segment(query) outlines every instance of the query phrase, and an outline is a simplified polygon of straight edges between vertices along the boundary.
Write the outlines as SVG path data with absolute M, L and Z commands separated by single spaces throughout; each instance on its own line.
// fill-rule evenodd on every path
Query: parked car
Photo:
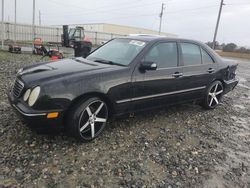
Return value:
M 230 62 L 223 61 L 213 50 L 203 43 L 192 40 L 151 36 L 130 36 L 126 38 L 116 38 L 106 43 L 91 53 L 86 59 L 82 58 L 63 59 L 52 63 L 43 63 L 31 65 L 19 70 L 13 87 L 8 94 L 9 100 L 11 105 L 26 122 L 34 127 L 57 126 L 64 126 L 67 132 L 79 139 L 85 141 L 89 141 L 97 137 L 104 129 L 110 117 L 132 112 L 179 103 L 194 101 L 198 102 L 207 109 L 213 109 L 218 106 L 223 95 L 234 89 L 238 82 L 235 76 L 237 64 Z

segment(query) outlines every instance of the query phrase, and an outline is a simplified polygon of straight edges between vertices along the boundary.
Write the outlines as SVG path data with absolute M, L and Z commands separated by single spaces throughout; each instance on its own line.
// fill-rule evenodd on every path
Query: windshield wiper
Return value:
M 115 65 L 121 66 L 125 66 L 125 65 L 111 61 L 102 59 L 97 59 L 95 60 L 94 61 L 94 62 L 98 62 L 106 64 Z

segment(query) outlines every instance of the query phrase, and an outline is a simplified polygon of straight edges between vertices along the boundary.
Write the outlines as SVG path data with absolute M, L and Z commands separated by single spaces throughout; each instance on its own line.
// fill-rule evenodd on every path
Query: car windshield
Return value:
M 129 65 L 131 62 L 145 46 L 146 42 L 141 41 L 137 40 L 127 39 L 114 39 L 104 45 L 89 55 L 86 59 L 102 63 L 113 64 L 125 66 Z

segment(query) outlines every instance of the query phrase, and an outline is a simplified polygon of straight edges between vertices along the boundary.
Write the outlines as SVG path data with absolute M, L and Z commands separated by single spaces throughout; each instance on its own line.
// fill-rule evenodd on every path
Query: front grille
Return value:
M 20 97 L 21 94 L 24 87 L 24 83 L 17 79 L 16 78 L 12 91 L 13 96 L 16 98 Z

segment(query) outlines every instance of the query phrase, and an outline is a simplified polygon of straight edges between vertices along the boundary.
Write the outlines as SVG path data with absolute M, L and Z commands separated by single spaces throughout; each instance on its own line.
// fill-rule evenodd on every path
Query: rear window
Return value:
M 201 48 L 202 56 L 202 60 L 203 64 L 209 64 L 214 63 L 213 59 L 211 57 L 206 51 Z

